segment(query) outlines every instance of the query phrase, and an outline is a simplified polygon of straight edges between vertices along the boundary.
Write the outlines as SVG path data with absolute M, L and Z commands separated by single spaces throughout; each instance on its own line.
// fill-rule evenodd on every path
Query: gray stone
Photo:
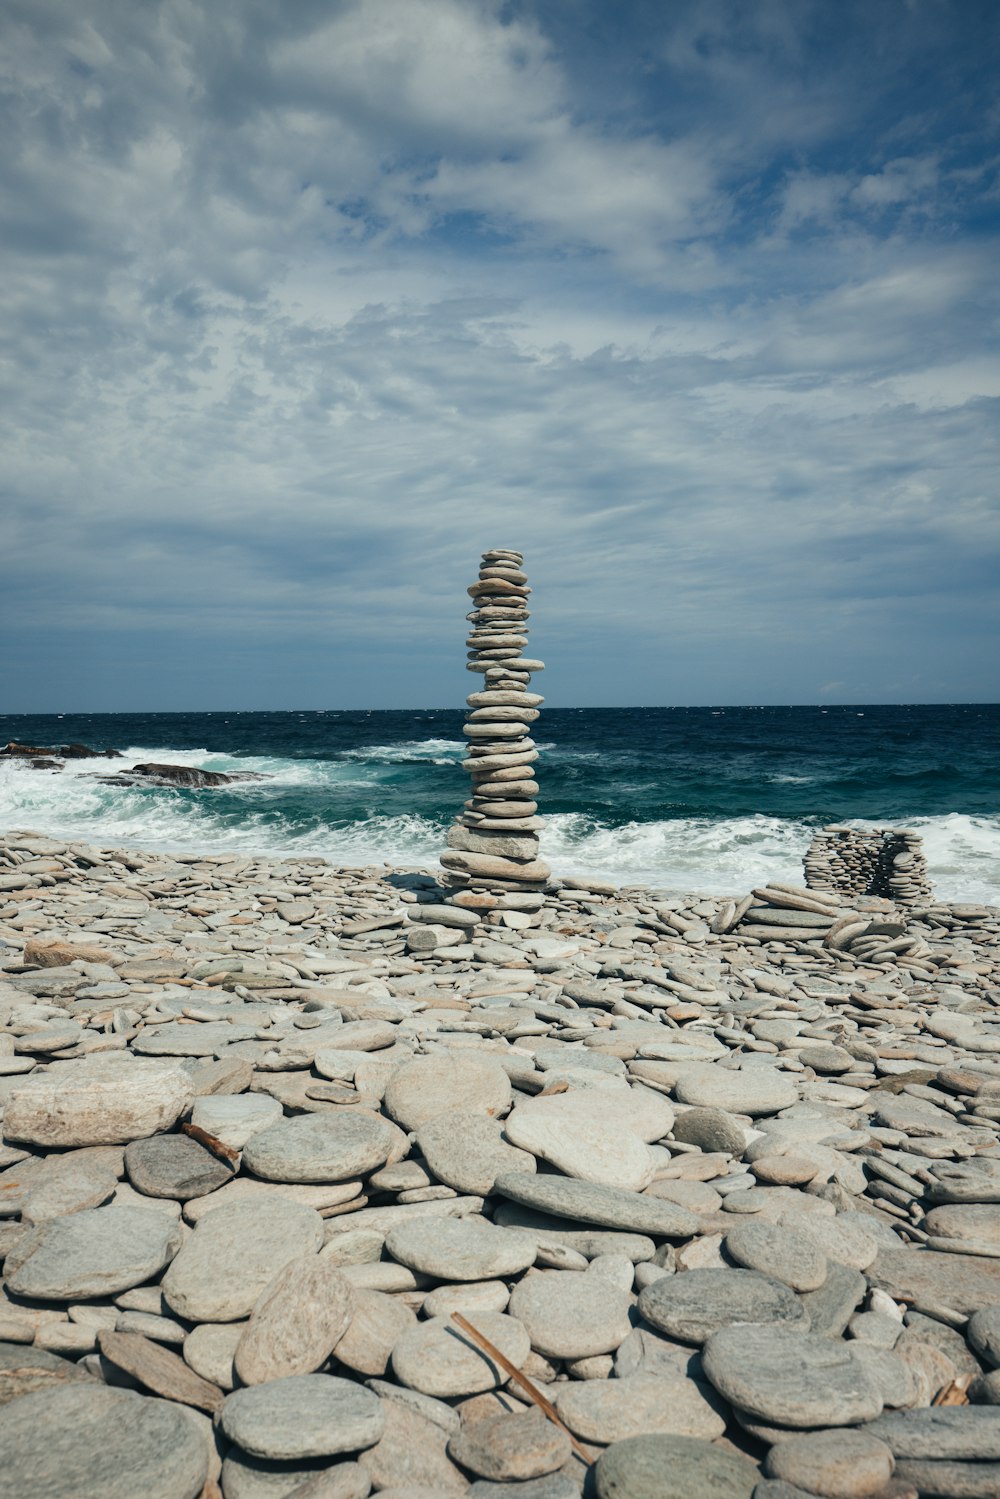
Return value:
M 666 1499 L 667 1493 L 672 1499 L 750 1499 L 760 1474 L 757 1466 L 747 1458 L 703 1440 L 682 1436 L 648 1435 L 625 1439 L 612 1445 L 598 1459 L 595 1471 L 595 1483 L 598 1499 Z
M 894 1460 L 891 1450 L 868 1430 L 837 1429 L 792 1436 L 771 1447 L 765 1463 L 765 1471 L 770 1477 L 784 1481 L 825 1499 L 865 1499 L 883 1489 L 893 1474 Z
M 887 1413 L 871 1424 L 867 1430 L 890 1448 L 896 1458 L 977 1460 L 1000 1461 L 1000 1408 L 992 1406 L 932 1407 Z
M 557 1472 L 536 1479 L 523 1481 L 514 1490 L 510 1484 L 485 1480 L 476 1480 L 467 1491 L 468 1499 L 579 1499 L 580 1489 L 574 1477 L 565 1472 Z
M 130 1182 L 137 1191 L 149 1196 L 183 1201 L 204 1195 L 223 1185 L 233 1177 L 233 1167 L 216 1156 L 195 1140 L 183 1134 L 167 1134 L 131 1142 L 125 1149 L 125 1166 Z
M 446 1451 L 450 1433 L 425 1411 L 393 1398 L 382 1400 L 385 1418 L 385 1427 L 379 1442 L 360 1455 L 359 1463 L 375 1489 L 382 1493 L 441 1499 L 445 1496 L 464 1494 L 467 1489 L 467 1481 L 449 1457 Z
M 68 1152 L 65 1157 L 49 1156 L 33 1174 L 21 1208 L 22 1226 L 37 1226 L 56 1218 L 99 1206 L 113 1195 L 118 1185 L 117 1170 L 109 1160 L 94 1159 L 89 1150 Z M 112 1153 L 115 1147 L 91 1147 L 95 1155 L 105 1149 Z
M 495 1191 L 527 1207 L 590 1224 L 616 1229 L 634 1230 L 641 1234 L 684 1238 L 696 1235 L 701 1227 L 698 1217 L 679 1206 L 640 1194 L 602 1185 L 551 1176 L 535 1176 L 519 1172 L 504 1172 L 496 1178 Z
M 73 1362 L 40 1348 L 0 1341 L 0 1406 L 27 1395 L 50 1390 L 66 1382 L 89 1378 L 86 1372 Z
M 442 1182 L 459 1192 L 486 1195 L 492 1192 L 496 1176 L 505 1171 L 535 1172 L 535 1158 L 528 1152 L 516 1148 L 504 1140 L 501 1123 L 485 1114 L 467 1110 L 455 1110 L 437 1115 L 417 1129 L 417 1144 L 431 1172 Z
M 597 1271 L 578 1272 L 555 1270 L 535 1272 L 523 1278 L 512 1292 L 508 1310 L 527 1330 L 533 1348 L 547 1357 L 577 1359 L 614 1351 L 630 1333 L 630 1297 Z
M 974 1256 L 908 1248 L 891 1251 L 882 1249 L 867 1272 L 869 1282 L 899 1301 L 930 1302 L 946 1306 L 959 1313 L 971 1314 L 982 1307 L 1000 1304 L 1000 1261 Z
M 266 1180 L 286 1183 L 341 1182 L 384 1166 L 396 1146 L 396 1134 L 386 1123 L 370 1115 L 344 1110 L 336 1112 L 301 1115 L 283 1120 L 252 1136 L 245 1147 L 243 1161 L 249 1169 Z
M 170 1349 L 137 1333 L 106 1330 L 98 1332 L 98 1343 L 102 1358 L 122 1370 L 151 1392 L 162 1397 L 215 1414 L 222 1403 L 222 1390 L 195 1373 L 185 1361 Z
M 158 1210 L 109 1206 L 77 1213 L 64 1218 L 53 1220 L 23 1237 L 7 1257 L 5 1268 L 8 1287 L 17 1294 L 47 1301 L 73 1301 L 113 1295 L 154 1278 L 174 1257 L 182 1240 L 178 1223 Z
M 782 1327 L 736 1326 L 722 1328 L 709 1338 L 702 1353 L 704 1373 L 719 1392 L 741 1411 L 759 1421 L 797 1429 L 868 1422 L 881 1413 L 883 1399 L 846 1345 L 816 1335 Z
M 378 1397 L 357 1384 L 327 1374 L 308 1374 L 274 1380 L 229 1394 L 222 1408 L 220 1423 L 227 1437 L 245 1451 L 261 1459 L 285 1461 L 357 1451 L 371 1446 L 380 1439 L 385 1426 L 385 1415 Z
M 801 1300 L 809 1320 L 810 1330 L 828 1337 L 840 1337 L 846 1329 L 855 1310 L 867 1292 L 867 1281 L 860 1272 L 830 1261 L 828 1278 L 818 1290 L 802 1293 Z
M 416 1219 L 392 1230 L 386 1239 L 386 1248 L 393 1258 L 412 1269 L 449 1281 L 476 1281 L 518 1274 L 534 1262 L 536 1255 L 535 1241 L 529 1236 L 510 1229 L 499 1228 L 476 1216 L 460 1219 Z
M 184 1361 L 199 1375 L 228 1393 L 238 1381 L 233 1364 L 236 1348 L 247 1324 L 243 1322 L 225 1324 L 203 1323 L 195 1327 L 187 1335 L 182 1346 Z
M 966 1338 L 971 1346 L 990 1367 L 1000 1367 L 1000 1305 L 985 1308 L 973 1314 L 965 1329 Z
M 383 1102 L 387 1113 L 404 1129 L 416 1130 L 439 1115 L 461 1109 L 497 1117 L 509 1108 L 512 1098 L 510 1081 L 499 1062 L 488 1056 L 458 1055 L 439 1055 L 419 1057 L 395 1070 L 386 1089 Z
M 383 1376 L 389 1365 L 393 1349 L 400 1338 L 416 1324 L 416 1314 L 398 1297 L 373 1290 L 355 1289 L 353 1311 L 349 1325 L 335 1347 L 334 1357 L 337 1363 L 356 1372 L 369 1376 Z M 435 1315 L 429 1311 L 425 1315 Z
M 774 1114 L 796 1103 L 799 1095 L 795 1085 L 786 1074 L 768 1068 L 756 1067 L 735 1071 L 708 1064 L 695 1064 L 684 1066 L 674 1089 L 677 1099 L 687 1104 L 754 1116 Z
M 896 1466 L 896 1480 L 918 1491 L 922 1499 L 1000 1499 L 1000 1462 L 966 1462 L 950 1460 L 932 1460 L 900 1459 Z
M 324 1242 L 324 1224 L 317 1211 L 278 1197 L 272 1202 L 249 1202 L 216 1209 L 201 1219 L 171 1264 L 162 1284 L 165 1300 L 172 1311 L 192 1322 L 232 1322 L 248 1316 L 261 1294 L 285 1264 L 301 1255 L 318 1252 Z
M 197 1419 L 182 1406 L 93 1382 L 83 1381 L 13 1401 L 0 1411 L 0 1447 L 4 1489 L 12 1496 L 43 1496 L 47 1499 L 82 1499 L 86 1496 L 117 1499 L 197 1499 L 209 1473 L 209 1448 Z
M 222 1468 L 222 1489 L 225 1499 L 367 1499 L 372 1489 L 367 1475 L 357 1462 L 327 1458 L 305 1459 L 289 1462 L 272 1462 L 254 1457 L 233 1446 L 229 1450 Z
M 278 1101 L 265 1094 L 218 1095 L 196 1099 L 191 1114 L 191 1123 L 219 1140 L 233 1150 L 241 1151 L 250 1138 L 282 1117 L 282 1107 Z
M 726 1419 L 714 1390 L 676 1370 L 671 1373 L 639 1373 L 614 1379 L 574 1381 L 558 1387 L 556 1405 L 560 1416 L 573 1433 L 585 1441 L 607 1445 L 634 1436 L 657 1433 L 683 1435 L 711 1440 L 722 1435 L 726 1426 Z
M 701 1344 L 717 1330 L 736 1324 L 776 1323 L 804 1328 L 808 1325 L 803 1304 L 785 1283 L 753 1270 L 705 1268 L 692 1270 L 655 1281 L 641 1292 L 638 1305 L 641 1316 L 654 1327 L 686 1342 Z
M 256 1303 L 235 1352 L 234 1366 L 243 1385 L 255 1385 L 289 1376 L 313 1373 L 324 1363 L 349 1326 L 354 1310 L 354 1294 L 349 1282 L 336 1267 L 314 1254 L 306 1254 L 287 1263 L 269 1284 Z
M 723 1109 L 691 1107 L 678 1114 L 672 1132 L 676 1140 L 697 1145 L 705 1152 L 721 1152 L 738 1157 L 742 1155 L 745 1145 L 744 1127 L 729 1113 Z
M 798 1292 L 818 1290 L 827 1279 L 828 1263 L 824 1255 L 808 1240 L 791 1229 L 765 1222 L 743 1222 L 727 1232 L 724 1243 L 727 1254 L 739 1265 L 770 1275 Z
M 126 1142 L 171 1128 L 193 1097 L 192 1083 L 182 1068 L 173 1064 L 135 1058 L 125 1051 L 52 1064 L 17 1083 L 8 1093 L 4 1111 L 3 1128 L 5 1140 L 48 1146 L 81 1146 Z
M 628 1114 L 614 1108 L 618 1089 L 581 1089 L 520 1102 L 505 1121 L 504 1132 L 511 1143 L 548 1162 L 571 1178 L 637 1192 L 648 1185 L 653 1177 L 657 1160 L 645 1142 L 628 1127 Z M 673 1117 L 667 1111 L 665 1134 Z
M 439 1397 L 473 1394 L 496 1388 L 507 1382 L 508 1375 L 463 1331 L 450 1318 L 436 1317 L 417 1325 L 399 1339 L 392 1352 L 392 1371 L 401 1383 L 421 1393 Z M 531 1346 L 527 1330 L 519 1320 L 504 1314 L 480 1312 L 472 1320 L 474 1326 L 518 1368 L 527 1360 Z
M 520 1413 L 502 1414 L 477 1421 L 463 1428 L 449 1440 L 447 1451 L 452 1460 L 478 1477 L 496 1481 L 522 1482 L 554 1472 L 570 1459 L 572 1449 L 566 1434 L 545 1417 L 541 1410 L 536 1408 Z

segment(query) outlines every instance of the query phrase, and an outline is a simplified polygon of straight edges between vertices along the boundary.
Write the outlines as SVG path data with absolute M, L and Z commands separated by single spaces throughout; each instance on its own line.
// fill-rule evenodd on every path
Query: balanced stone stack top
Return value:
M 471 795 L 448 835 L 448 850 L 440 857 L 452 889 L 449 903 L 481 911 L 496 907 L 529 910 L 537 907 L 550 872 L 539 856 L 538 786 L 533 766 L 539 755 L 532 732 L 543 699 L 530 691 L 530 677 L 543 669 L 543 663 L 524 655 L 528 642 L 528 588 L 521 552 L 495 548 L 483 553 L 478 580 L 467 589 L 476 606 L 469 614 L 468 669 L 483 676 L 482 688 L 467 696 L 468 713 L 464 733 L 469 742 L 464 766 L 471 776 Z

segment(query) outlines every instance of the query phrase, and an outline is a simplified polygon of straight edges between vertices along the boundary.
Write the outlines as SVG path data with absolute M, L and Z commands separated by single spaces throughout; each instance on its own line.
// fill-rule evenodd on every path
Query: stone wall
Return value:
M 810 889 L 831 891 L 848 896 L 870 895 L 886 898 L 901 906 L 920 905 L 933 898 L 920 836 L 908 830 L 878 828 L 861 830 L 841 825 L 831 825 L 817 832 L 804 859 L 805 881 Z

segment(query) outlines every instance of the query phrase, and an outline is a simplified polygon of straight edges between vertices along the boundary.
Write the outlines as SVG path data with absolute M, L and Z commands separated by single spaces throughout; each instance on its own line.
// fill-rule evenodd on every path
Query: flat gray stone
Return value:
M 868 1284 L 863 1274 L 836 1262 L 829 1262 L 829 1274 L 823 1285 L 815 1291 L 803 1292 L 800 1297 L 808 1318 L 810 1330 L 828 1337 L 838 1338 L 844 1333 L 855 1311 L 867 1292 Z
M 197 1419 L 182 1406 L 88 1380 L 19 1399 L 0 1409 L 0 1447 L 4 1487 L 11 1496 L 37 1496 L 46 1499 L 81 1499 L 91 1495 L 106 1499 L 198 1499 L 209 1472 L 209 1446 Z
M 393 1258 L 412 1269 L 449 1281 L 478 1281 L 517 1275 L 533 1263 L 537 1254 L 534 1239 L 513 1229 L 499 1228 L 475 1215 L 460 1219 L 415 1219 L 392 1230 L 386 1239 L 386 1248 Z
M 309 1252 L 288 1262 L 277 1274 L 258 1299 L 235 1352 L 234 1367 L 244 1386 L 257 1385 L 283 1377 L 313 1373 L 324 1363 L 349 1326 L 354 1311 L 355 1299 L 351 1284 L 336 1266 Z
M 825 1283 L 828 1273 L 828 1260 L 810 1241 L 793 1230 L 766 1222 L 740 1222 L 727 1232 L 724 1243 L 726 1252 L 738 1265 L 761 1272 L 781 1281 L 796 1292 L 815 1291 Z
M 590 1259 L 606 1254 L 626 1255 L 634 1264 L 651 1260 L 657 1250 L 653 1240 L 646 1235 L 593 1228 L 584 1223 L 531 1209 L 513 1201 L 501 1198 L 495 1202 L 493 1217 L 495 1224 L 518 1229 L 530 1234 L 539 1245 L 558 1245 L 572 1249 Z
M 808 1324 L 802 1303 L 785 1283 L 752 1270 L 705 1268 L 663 1277 L 646 1287 L 640 1294 L 638 1308 L 641 1315 L 650 1325 L 671 1336 L 693 1344 L 701 1344 L 719 1329 L 736 1324 L 783 1324 L 804 1329 Z
M 125 1149 L 125 1168 L 130 1182 L 137 1191 L 149 1196 L 184 1201 L 207 1194 L 228 1182 L 233 1176 L 233 1167 L 185 1134 L 166 1134 L 131 1142 Z
M 707 1339 L 702 1355 L 704 1374 L 721 1394 L 740 1410 L 757 1421 L 797 1429 L 870 1422 L 882 1412 L 882 1397 L 846 1345 L 812 1334 L 781 1327 L 739 1325 L 722 1328 Z
M 672 1373 L 641 1373 L 610 1379 L 575 1380 L 557 1387 L 556 1404 L 560 1416 L 573 1433 L 585 1441 L 608 1445 L 634 1436 L 658 1433 L 689 1436 L 710 1440 L 722 1435 L 726 1427 L 726 1419 L 715 1391 L 677 1370 Z
M 508 1312 L 526 1327 L 533 1349 L 547 1357 L 577 1359 L 615 1351 L 629 1334 L 631 1327 L 629 1319 L 630 1297 L 602 1275 L 594 1271 L 571 1271 L 554 1270 L 536 1272 L 523 1278 L 512 1291 Z
M 798 1087 L 787 1075 L 769 1068 L 754 1067 L 736 1071 L 706 1063 L 697 1063 L 684 1067 L 673 1091 L 679 1101 L 703 1108 L 713 1108 L 754 1117 L 774 1114 L 795 1104 L 799 1099 Z
M 171 1264 L 161 1286 L 170 1310 L 192 1322 L 229 1322 L 248 1317 L 263 1291 L 290 1260 L 309 1253 L 318 1253 L 324 1239 L 323 1221 L 315 1210 L 278 1197 L 272 1202 L 237 1203 L 214 1210 L 201 1219 Z
M 114 1295 L 152 1279 L 176 1256 L 182 1236 L 179 1224 L 160 1210 L 109 1206 L 77 1213 L 49 1222 L 25 1235 L 7 1256 L 5 1271 L 8 1287 L 17 1294 L 47 1301 L 74 1301 Z
M 720 1152 L 739 1157 L 745 1149 L 745 1135 L 743 1126 L 725 1109 L 692 1107 L 681 1112 L 676 1118 L 672 1133 L 676 1140 L 697 1145 L 704 1152 Z
M 868 1427 L 870 1433 L 886 1444 L 897 1458 L 1000 1461 L 1000 1407 L 990 1405 L 929 1408 L 888 1412 Z
M 416 1130 L 438 1115 L 456 1110 L 466 1110 L 497 1117 L 510 1107 L 512 1096 L 510 1080 L 498 1061 L 488 1057 L 462 1053 L 454 1055 L 438 1055 L 418 1057 L 396 1069 L 389 1080 L 383 1100 L 386 1112 L 405 1130 Z
M 257 1033 L 255 1027 L 216 1021 L 193 1025 L 170 1021 L 158 1027 L 143 1030 L 132 1044 L 134 1051 L 152 1056 L 204 1057 L 211 1056 L 233 1044 L 254 1039 Z
M 667 1499 L 727 1499 L 750 1499 L 760 1474 L 756 1465 L 747 1458 L 697 1438 L 656 1434 L 630 1438 L 614 1443 L 596 1460 L 595 1483 L 598 1499 Z
M 240 1151 L 253 1135 L 275 1123 L 283 1117 L 282 1106 L 277 1100 L 266 1094 L 250 1094 L 224 1095 L 197 1098 L 192 1108 L 191 1123 L 212 1135 L 234 1150 Z
M 1000 1305 L 985 1308 L 975 1313 L 970 1319 L 965 1329 L 965 1334 L 969 1344 L 986 1364 L 992 1368 L 1000 1367 Z
M 521 1482 L 553 1473 L 569 1460 L 572 1450 L 569 1438 L 536 1407 L 527 1411 L 483 1418 L 463 1428 L 448 1441 L 448 1455 L 463 1468 L 479 1477 L 495 1481 Z
M 495 1191 L 529 1208 L 594 1225 L 614 1229 L 633 1230 L 641 1234 L 683 1238 L 692 1237 L 701 1230 L 698 1216 L 667 1201 L 611 1187 L 552 1176 L 533 1176 L 529 1174 L 505 1172 L 496 1178 Z
M 808 1493 L 832 1499 L 864 1499 L 879 1492 L 889 1483 L 894 1467 L 893 1454 L 888 1446 L 873 1435 L 870 1428 L 858 1430 L 840 1428 L 792 1436 L 772 1446 L 765 1462 L 765 1470 L 769 1477 L 797 1486 Z
M 896 1478 L 902 1483 L 909 1484 L 918 1491 L 922 1499 L 997 1499 L 1000 1494 L 1000 1462 L 966 1462 L 955 1460 L 934 1460 L 900 1459 L 896 1465 Z
M 231 1445 L 222 1467 L 222 1489 L 225 1499 L 358 1499 L 368 1499 L 370 1484 L 367 1474 L 355 1461 L 332 1458 L 303 1459 L 287 1462 L 274 1462 L 256 1458 Z
M 921 1249 L 908 1248 L 896 1250 L 881 1250 L 866 1274 L 869 1282 L 899 1300 L 938 1303 L 960 1313 L 971 1314 L 983 1307 L 1000 1304 L 1000 1260 Z
M 485 1114 L 467 1110 L 455 1110 L 435 1116 L 417 1130 L 417 1144 L 431 1172 L 442 1182 L 459 1192 L 485 1196 L 492 1192 L 496 1176 L 505 1171 L 535 1172 L 535 1156 L 510 1144 L 504 1139 L 501 1123 Z
M 393 1397 L 382 1400 L 385 1417 L 385 1429 L 378 1442 L 360 1455 L 358 1461 L 376 1491 L 406 1499 L 446 1499 L 466 1493 L 468 1482 L 447 1454 L 450 1432 L 435 1419 L 439 1412 L 429 1415 L 427 1411 Z M 427 1401 L 428 1405 L 438 1406 L 438 1402 Z
M 310 1374 L 275 1380 L 229 1394 L 223 1405 L 219 1421 L 226 1436 L 244 1451 L 263 1459 L 285 1461 L 359 1451 L 376 1443 L 385 1428 L 385 1417 L 379 1397 L 357 1384 L 327 1374 Z
M 47 1146 L 83 1146 L 126 1142 L 171 1128 L 193 1097 L 192 1083 L 187 1073 L 175 1064 L 133 1057 L 129 1052 L 103 1054 L 79 1060 L 52 1063 L 16 1084 L 7 1092 L 2 1129 L 5 1140 Z
M 353 1309 L 349 1325 L 335 1345 L 334 1359 L 337 1364 L 367 1376 L 383 1376 L 388 1368 L 393 1349 L 401 1337 L 417 1324 L 415 1313 L 398 1297 L 373 1290 L 353 1289 Z M 434 1315 L 433 1311 L 427 1310 L 425 1315 Z
M 90 1378 L 85 1371 L 72 1361 L 49 1352 L 45 1349 L 0 1341 L 0 1406 L 22 1397 L 39 1392 L 49 1391 L 63 1383 Z
M 397 1143 L 397 1134 L 385 1122 L 367 1114 L 355 1114 L 350 1109 L 333 1112 L 301 1115 L 286 1119 L 252 1136 L 244 1149 L 243 1162 L 248 1169 L 266 1180 L 288 1183 L 345 1181 L 376 1169 L 387 1162 Z
M 539 1478 L 523 1481 L 514 1490 L 509 1484 L 487 1480 L 476 1480 L 467 1491 L 468 1499 L 579 1499 L 580 1491 L 579 1486 L 570 1475 L 564 1472 L 556 1472 Z

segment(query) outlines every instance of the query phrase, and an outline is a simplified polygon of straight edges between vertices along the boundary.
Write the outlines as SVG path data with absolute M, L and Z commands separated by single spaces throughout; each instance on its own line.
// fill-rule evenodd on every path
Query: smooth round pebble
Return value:
M 639 1294 L 639 1312 L 646 1322 L 668 1335 L 690 1343 L 702 1343 L 716 1330 L 735 1324 L 768 1324 L 807 1325 L 806 1309 L 791 1289 L 781 1281 L 753 1270 L 707 1268 L 691 1270 L 655 1281 Z
M 747 1458 L 702 1440 L 680 1436 L 650 1435 L 630 1438 L 615 1443 L 598 1457 L 595 1469 L 595 1483 L 598 1499 L 668 1499 L 721 1499 L 751 1499 L 760 1474 L 756 1464 Z
M 385 1428 L 385 1416 L 378 1397 L 358 1384 L 329 1375 L 311 1374 L 270 1381 L 250 1388 L 236 1390 L 225 1399 L 219 1421 L 227 1437 L 245 1451 L 259 1458 L 285 1461 L 361 1450 L 376 1444 Z
M 287 1118 L 253 1135 L 244 1149 L 243 1160 L 248 1169 L 266 1180 L 281 1182 L 334 1182 L 345 1181 L 376 1169 L 387 1162 L 396 1144 L 396 1134 L 385 1122 L 370 1115 L 343 1110 L 332 1113 L 310 1113 Z
M 705 1376 L 728 1401 L 755 1420 L 796 1429 L 853 1424 L 874 1419 L 882 1410 L 883 1398 L 846 1343 L 790 1328 L 747 1324 L 720 1328 L 709 1337 L 701 1354 Z
M 242 1384 L 252 1386 L 285 1377 L 312 1373 L 323 1364 L 347 1329 L 354 1313 L 355 1295 L 351 1285 L 338 1268 L 313 1253 L 293 1260 L 284 1266 L 260 1295 L 235 1352 L 234 1365 Z
M 420 1057 L 395 1069 L 386 1088 L 383 1102 L 387 1113 L 405 1130 L 416 1130 L 439 1115 L 458 1109 L 466 1109 L 496 1118 L 509 1109 L 512 1099 L 511 1081 L 499 1063 L 491 1058 L 464 1054 Z
M 134 1141 L 125 1146 L 124 1163 L 129 1180 L 136 1191 L 155 1198 L 167 1198 L 181 1201 L 202 1196 L 219 1188 L 233 1178 L 233 1168 L 195 1140 L 184 1134 L 167 1134 Z
M 353 1292 L 353 1310 L 348 1327 L 335 1346 L 333 1357 L 338 1364 L 367 1376 L 383 1376 L 387 1370 L 393 1349 L 401 1337 L 416 1325 L 416 1314 L 398 1297 L 371 1290 L 358 1289 Z
M 392 1352 L 392 1367 L 397 1380 L 410 1388 L 424 1394 L 441 1397 L 481 1393 L 506 1383 L 508 1376 L 504 1370 L 494 1365 L 487 1354 L 449 1318 L 434 1317 L 417 1325 L 399 1339 Z M 506 1314 L 481 1312 L 469 1319 L 517 1368 L 524 1364 L 532 1350 L 528 1332 L 520 1321 Z
M 472 1216 L 462 1219 L 415 1219 L 392 1230 L 386 1239 L 386 1248 L 393 1258 L 412 1269 L 448 1281 L 477 1281 L 518 1274 L 534 1262 L 536 1255 L 535 1239 L 514 1229 L 499 1228 L 479 1217 Z
M 727 1232 L 724 1243 L 726 1253 L 740 1266 L 766 1274 L 782 1282 L 798 1293 L 816 1290 L 827 1281 L 828 1263 L 825 1256 L 806 1238 L 791 1229 L 765 1222 L 742 1222 Z
M 172 1262 L 162 1282 L 163 1294 L 171 1311 L 191 1322 L 229 1322 L 248 1317 L 262 1293 L 285 1264 L 303 1254 L 318 1253 L 324 1238 L 323 1221 L 314 1209 L 277 1197 L 271 1202 L 239 1202 L 213 1210 L 201 1219 Z
M 447 1451 L 452 1460 L 478 1477 L 490 1480 L 518 1482 L 542 1476 L 557 1470 L 570 1458 L 572 1449 L 566 1434 L 544 1416 L 541 1410 L 532 1409 L 521 1413 L 503 1414 L 482 1419 L 464 1427 L 449 1439 Z
M 799 1098 L 797 1086 L 786 1075 L 769 1068 L 751 1068 L 735 1071 L 708 1064 L 697 1064 L 684 1069 L 674 1088 L 675 1096 L 679 1101 L 704 1108 L 712 1108 L 753 1117 L 774 1114 L 795 1104 Z
M 591 1271 L 584 1272 L 554 1270 L 535 1272 L 521 1280 L 511 1293 L 508 1311 L 526 1327 L 533 1349 L 547 1357 L 577 1359 L 615 1351 L 631 1332 L 629 1295 L 603 1276 Z
M 710 1440 L 722 1435 L 727 1424 L 712 1389 L 687 1377 L 679 1370 L 674 1374 L 639 1373 L 611 1379 L 575 1381 L 557 1387 L 556 1404 L 560 1416 L 573 1433 L 584 1440 L 607 1445 L 630 1437 L 656 1433 L 691 1436 Z
M 886 1486 L 893 1473 L 894 1459 L 890 1448 L 883 1442 L 862 1430 L 839 1429 L 792 1436 L 772 1446 L 765 1462 L 765 1470 L 769 1477 L 784 1481 L 825 1499 L 866 1499 Z

